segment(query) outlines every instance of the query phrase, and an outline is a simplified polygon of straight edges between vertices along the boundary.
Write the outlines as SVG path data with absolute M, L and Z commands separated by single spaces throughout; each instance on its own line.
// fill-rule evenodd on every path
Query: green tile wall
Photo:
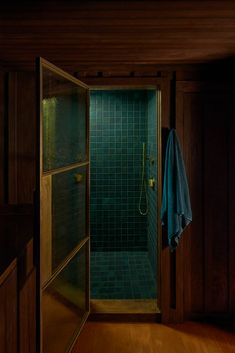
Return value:
M 98 251 L 138 251 L 147 250 L 148 245 L 147 236 L 147 217 L 139 215 L 138 208 L 141 180 L 142 143 L 147 141 L 147 134 L 148 92 L 144 90 L 113 90 L 111 91 L 92 91 L 90 102 L 90 146 L 91 168 L 91 202 L 90 206 L 91 236 L 91 249 Z

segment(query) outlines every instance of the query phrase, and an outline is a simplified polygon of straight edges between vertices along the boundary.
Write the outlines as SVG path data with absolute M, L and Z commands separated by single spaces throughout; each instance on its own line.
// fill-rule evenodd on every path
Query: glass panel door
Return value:
M 89 249 L 90 245 L 89 230 L 89 168 L 88 89 L 83 83 L 44 60 L 40 58 L 40 196 L 40 279 L 41 301 L 41 353 L 63 353 L 68 352 L 87 317 L 89 312 Z

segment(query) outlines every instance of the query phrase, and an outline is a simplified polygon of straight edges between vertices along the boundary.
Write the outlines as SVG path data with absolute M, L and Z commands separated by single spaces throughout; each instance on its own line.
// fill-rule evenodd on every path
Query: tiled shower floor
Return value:
M 91 251 L 91 299 L 154 299 L 157 297 L 156 290 L 156 284 L 148 258 L 148 252 L 130 252 L 126 251 L 112 252 Z

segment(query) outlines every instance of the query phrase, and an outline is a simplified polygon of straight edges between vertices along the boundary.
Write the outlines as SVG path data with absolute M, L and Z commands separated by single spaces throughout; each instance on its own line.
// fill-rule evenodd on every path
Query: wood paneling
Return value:
M 8 79 L 8 202 L 12 204 L 23 203 L 33 203 L 33 201 L 35 186 L 36 140 L 36 88 L 35 75 L 30 73 L 10 73 Z
M 27 277 L 22 281 L 21 286 L 19 293 L 19 353 L 36 353 L 36 286 L 36 274 L 34 268 Z
M 202 120 L 198 118 L 201 117 L 203 113 L 200 94 L 196 93 L 186 94 L 183 96 L 184 100 L 181 103 L 179 114 L 186 117 L 184 120 L 184 150 L 185 162 L 187 166 L 187 172 L 189 183 L 193 215 L 193 225 L 192 223 L 184 235 L 184 249 L 193 259 L 197 259 L 197 261 L 191 261 L 190 256 L 184 256 L 184 277 L 187 281 L 184 289 L 185 295 L 185 309 L 188 314 L 190 310 L 198 312 L 204 312 L 203 292 L 204 278 L 204 250 L 201 246 L 203 243 L 204 236 L 203 225 L 203 189 L 202 176 L 203 170 L 202 147 Z M 193 274 L 190 284 L 188 274 L 189 272 Z M 196 293 L 196 295 L 191 294 Z
M 235 313 L 235 258 L 234 254 L 235 244 L 235 219 L 234 215 L 235 205 L 235 181 L 234 183 L 235 177 L 235 145 L 234 141 L 235 127 L 235 118 L 234 120 L 235 112 L 235 106 L 232 105 L 230 113 L 230 123 L 228 126 L 229 131 L 228 134 L 229 154 L 228 159 L 229 157 L 229 168 L 228 183 L 229 183 L 228 187 L 229 191 L 228 198 L 229 201 L 228 206 L 228 219 L 229 233 L 229 237 L 228 248 L 229 246 L 228 254 L 229 268 L 228 266 L 229 276 L 228 278 L 229 282 L 229 311 Z M 234 102 L 234 93 L 232 98 Z
M 229 315 L 234 313 L 233 295 L 234 287 L 234 265 L 233 254 L 235 250 L 233 221 L 230 217 L 234 210 L 234 204 L 231 200 L 234 191 L 231 183 L 234 173 L 234 140 L 232 136 L 234 132 L 233 113 L 234 88 L 227 83 L 216 84 L 177 82 L 177 118 L 183 119 L 183 124 L 178 127 L 183 149 L 192 203 L 193 221 L 183 235 L 181 247 L 184 264 L 181 274 L 184 285 L 184 311 L 186 318 L 195 314 L 210 315 Z
M 17 346 L 17 272 L 16 261 L 13 261 L 0 278 L 0 318 L 1 316 L 0 325 L 0 351 L 6 353 L 18 353 Z
M 211 3 L 210 1 L 129 1 L 125 2 L 113 1 L 79 2 L 61 1 L 56 3 L 39 1 L 25 6 L 21 4 L 8 7 L 7 3 L 1 6 L 0 17 L 0 43 L 2 50 L 2 61 L 9 67 L 34 67 L 35 56 L 42 56 L 62 68 L 72 71 L 78 71 L 82 65 L 87 65 L 122 64 L 159 64 L 204 62 L 229 57 L 235 54 L 235 4 L 230 1 L 219 1 Z
M 34 265 L 34 247 L 33 238 L 32 237 L 28 243 L 25 246 L 18 257 L 18 299 L 19 327 L 18 325 L 19 332 L 19 344 L 18 353 L 26 353 L 24 352 L 32 353 L 36 353 L 36 271 Z
M 5 91 L 4 89 L 5 77 L 4 73 L 0 72 L 0 204 L 3 204 L 5 200 L 5 149 L 5 138 L 4 134 L 5 130 L 5 114 L 4 116 L 5 108 Z
M 0 274 L 4 271 L 9 264 L 14 260 L 12 259 L 19 257 L 22 253 L 33 235 L 33 205 L 6 205 L 1 207 L 0 208 Z
M 0 208 L 0 304 L 0 352 L 9 353 L 26 353 L 24 352 L 34 353 L 36 348 L 35 340 L 36 330 L 36 301 L 35 278 L 33 235 L 33 205 L 5 205 Z
M 203 168 L 204 172 L 203 176 L 204 198 L 204 221 L 205 275 L 205 312 L 227 312 L 228 308 L 228 270 L 227 266 L 228 260 L 228 152 L 227 144 L 228 138 L 228 133 L 227 128 L 229 120 L 230 99 L 222 93 L 206 94 L 203 98 L 203 116 L 200 117 L 204 120 L 203 143 Z
M 0 347 L 0 351 L 6 353 L 36 353 L 36 348 L 35 340 L 36 334 L 36 309 L 35 270 L 33 266 L 33 244 L 31 240 L 25 247 L 25 251 L 7 267 L 0 277 Z

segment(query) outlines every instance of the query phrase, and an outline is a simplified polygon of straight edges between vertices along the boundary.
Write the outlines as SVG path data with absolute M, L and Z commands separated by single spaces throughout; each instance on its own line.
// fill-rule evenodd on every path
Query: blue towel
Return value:
M 184 164 L 180 147 L 176 132 L 173 128 L 169 134 L 167 144 L 165 161 L 164 180 L 161 213 L 161 218 L 162 224 L 167 226 L 168 243 L 171 250 L 175 250 L 177 246 L 182 233 L 185 228 L 192 220 L 192 215 L 189 192 L 186 174 Z

